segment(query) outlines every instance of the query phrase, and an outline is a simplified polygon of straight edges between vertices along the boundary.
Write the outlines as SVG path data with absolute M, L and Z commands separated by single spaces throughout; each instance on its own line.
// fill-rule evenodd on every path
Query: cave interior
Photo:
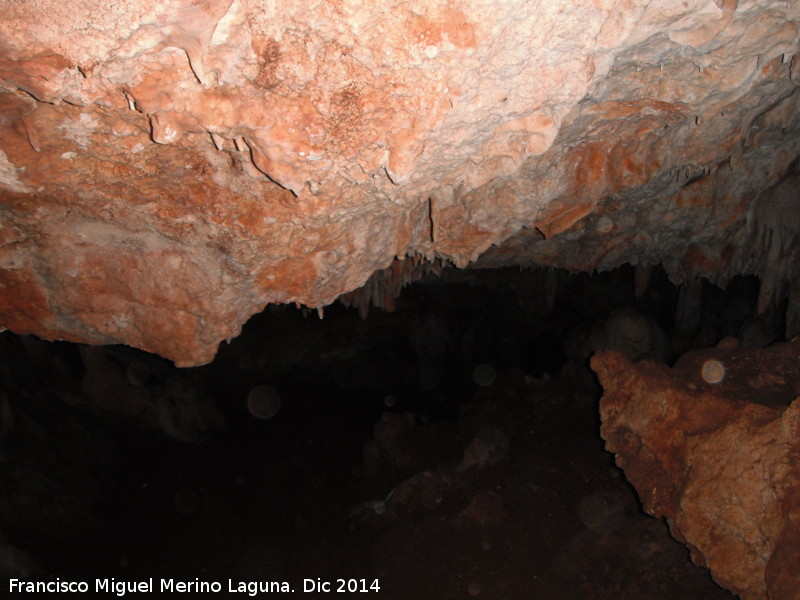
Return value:
M 89 346 L 0 333 L 2 415 L 0 513 L 4 556 L 0 567 L 7 577 L 79 579 L 106 576 L 128 581 L 160 576 L 180 580 L 287 581 L 352 579 L 379 583 L 382 598 L 733 598 L 690 560 L 688 549 L 670 537 L 666 522 L 648 515 L 600 436 L 598 404 L 602 390 L 587 361 L 594 351 L 612 347 L 632 358 L 673 364 L 681 354 L 736 338 L 742 348 L 763 347 L 786 340 L 785 301 L 757 315 L 758 278 L 737 276 L 723 289 L 702 280 L 675 287 L 660 267 L 625 266 L 594 274 L 552 269 L 447 269 L 405 286 L 391 311 L 374 308 L 366 315 L 338 301 L 321 312 L 294 305 L 272 305 L 250 319 L 239 337 L 221 345 L 213 363 L 181 370 L 165 359 L 127 346 Z

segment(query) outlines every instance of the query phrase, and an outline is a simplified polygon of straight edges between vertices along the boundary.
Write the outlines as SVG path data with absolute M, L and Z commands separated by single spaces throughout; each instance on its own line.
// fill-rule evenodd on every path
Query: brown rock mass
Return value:
M 318 308 L 363 285 L 373 272 L 409 257 L 484 265 L 544 265 L 586 270 L 662 263 L 676 282 L 702 275 L 719 284 L 742 272 L 763 277 L 761 308 L 789 293 L 791 328 L 800 328 L 800 286 L 798 282 L 798 120 L 797 59 L 800 6 L 795 2 L 708 0 L 537 2 L 352 0 L 249 2 L 242 0 L 139 0 L 111 3 L 94 0 L 0 0 L 0 326 L 22 333 L 93 343 L 124 343 L 169 357 L 180 366 L 210 362 L 220 341 L 237 335 L 243 322 L 270 303 L 296 302 Z M 389 295 L 369 292 L 365 301 Z
M 674 537 L 688 546 L 694 563 L 707 567 L 719 584 L 747 600 L 797 600 L 800 596 L 800 390 L 800 339 L 764 350 L 707 350 L 686 354 L 673 369 L 647 361 L 634 364 L 616 351 L 598 352 L 591 361 L 605 391 L 601 401 L 602 435 L 651 516 L 665 517 Z M 717 370 L 722 367 L 725 376 L 719 381 Z

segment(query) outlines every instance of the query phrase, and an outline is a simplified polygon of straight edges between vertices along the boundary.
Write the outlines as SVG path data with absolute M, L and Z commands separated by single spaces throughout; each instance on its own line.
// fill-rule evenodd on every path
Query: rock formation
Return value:
M 795 600 L 800 598 L 800 383 L 800 337 L 791 342 L 761 350 L 734 350 L 719 348 L 693 352 L 682 357 L 673 369 L 647 361 L 634 364 L 616 351 L 600 351 L 591 361 L 605 391 L 601 401 L 602 435 L 640 497 L 648 514 L 666 519 L 673 536 L 687 545 L 694 563 L 707 567 L 717 583 L 747 600 Z
M 789 328 L 800 328 L 800 287 L 796 254 L 798 242 L 798 28 L 800 5 L 769 0 L 702 0 L 555 2 L 344 1 L 144 0 L 110 4 L 96 0 L 1 0 L 0 21 L 0 325 L 15 332 L 98 344 L 123 343 L 160 354 L 183 366 L 211 361 L 221 340 L 238 335 L 242 323 L 269 303 L 296 303 L 318 308 L 363 285 L 373 272 L 392 267 L 396 276 L 384 279 L 389 293 L 363 293 L 361 302 L 381 301 L 416 271 L 402 266 L 403 260 L 449 261 L 458 266 L 543 265 L 585 270 L 662 263 L 676 283 L 702 276 L 722 285 L 737 273 L 755 273 L 763 279 L 760 309 L 790 295 Z

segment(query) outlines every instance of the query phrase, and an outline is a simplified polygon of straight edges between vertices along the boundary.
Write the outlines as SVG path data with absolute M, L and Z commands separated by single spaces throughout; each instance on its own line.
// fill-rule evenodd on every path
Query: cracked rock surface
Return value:
M 486 265 L 542 265 L 587 270 L 662 263 L 676 282 L 702 276 L 722 285 L 737 273 L 754 273 L 763 279 L 761 307 L 789 295 L 789 327 L 800 327 L 798 268 L 798 128 L 797 58 L 800 6 L 794 2 L 718 0 L 550 2 L 341 1 L 248 3 L 244 0 L 139 0 L 109 4 L 95 0 L 1 0 L 0 27 L 0 325 L 15 332 L 98 344 L 125 343 L 168 357 L 181 367 L 209 362 L 221 341 L 238 335 L 243 322 L 270 303 L 294 302 L 322 308 L 387 266 L 409 275 L 404 260 Z M 383 284 L 388 291 L 397 289 L 397 277 Z
M 647 361 L 634 364 L 616 351 L 603 351 L 594 356 L 591 363 L 604 389 L 600 410 L 606 448 L 616 454 L 616 461 L 636 489 L 648 514 L 666 519 L 674 537 L 688 546 L 694 563 L 708 568 L 717 583 L 746 600 L 795 600 L 800 597 L 800 425 L 800 390 L 798 386 L 799 339 L 765 349 L 743 350 L 709 349 L 686 354 L 673 369 Z

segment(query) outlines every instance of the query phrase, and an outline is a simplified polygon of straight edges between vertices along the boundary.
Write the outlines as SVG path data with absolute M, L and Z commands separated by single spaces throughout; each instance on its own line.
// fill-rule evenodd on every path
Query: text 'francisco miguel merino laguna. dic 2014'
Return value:
M 118 581 L 113 578 L 95 579 L 92 586 L 88 581 L 62 580 L 58 578 L 50 581 L 28 581 L 16 579 L 9 579 L 9 591 L 13 593 L 81 593 L 114 594 L 120 598 L 129 593 L 150 593 L 157 591 L 162 594 L 169 593 L 244 593 L 251 597 L 264 593 L 291 593 L 296 592 L 287 581 L 249 581 L 227 580 L 227 587 L 217 581 L 160 579 L 158 589 L 154 585 L 154 578 L 138 581 Z M 300 591 L 317 593 L 344 592 L 376 593 L 380 591 L 379 579 L 338 579 L 334 582 L 318 579 L 304 579 Z

